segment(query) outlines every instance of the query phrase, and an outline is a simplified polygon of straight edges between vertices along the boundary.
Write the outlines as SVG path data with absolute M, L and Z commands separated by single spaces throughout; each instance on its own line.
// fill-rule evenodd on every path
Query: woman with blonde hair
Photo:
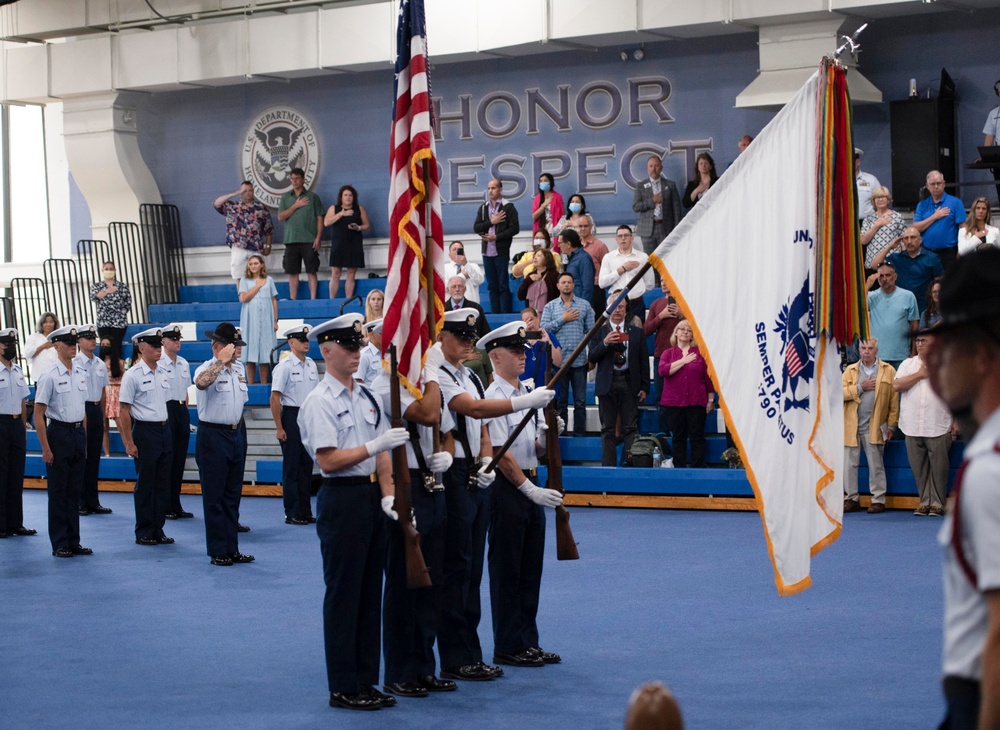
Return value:
M 242 306 L 240 320 L 241 333 L 247 344 L 239 358 L 246 366 L 248 384 L 253 384 L 258 364 L 260 369 L 261 383 L 267 384 L 270 367 L 270 355 L 276 344 L 276 335 L 278 312 L 277 293 L 273 279 L 268 275 L 265 261 L 261 255 L 253 254 L 248 258 L 243 276 L 238 285 L 238 293 Z
M 665 409 L 671 429 L 674 467 L 705 467 L 706 440 L 705 435 L 706 416 L 715 408 L 715 390 L 707 371 L 707 364 L 695 343 L 691 324 L 683 318 L 676 326 L 670 340 L 672 346 L 662 353 L 658 366 L 658 370 L 663 379 L 660 407 Z M 688 439 L 691 444 L 691 461 L 687 460 Z
M 365 300 L 365 323 L 383 318 L 384 295 L 382 290 L 374 289 L 370 291 Z
M 889 248 L 891 253 L 896 249 L 902 250 L 900 240 L 906 225 L 901 215 L 889 207 L 892 201 L 890 191 L 884 186 L 879 186 L 872 189 L 871 200 L 874 211 L 861 222 L 861 243 L 864 248 L 864 263 L 867 275 L 873 273 L 876 267 L 874 259 L 884 250 Z
M 990 246 L 997 247 L 1000 236 L 1000 229 L 991 225 L 991 211 L 989 202 L 986 197 L 978 197 L 973 201 L 965 224 L 959 227 L 958 236 L 958 255 L 963 255 L 984 247 Z

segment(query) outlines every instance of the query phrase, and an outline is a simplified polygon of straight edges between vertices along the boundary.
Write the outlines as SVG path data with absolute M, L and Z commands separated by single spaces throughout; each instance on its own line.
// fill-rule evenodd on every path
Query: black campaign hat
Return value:
M 1000 320 L 1000 248 L 990 248 L 975 251 L 960 257 L 942 279 L 939 300 L 942 318 L 936 326 L 922 330 L 919 334 L 932 334 L 949 330 L 982 320 Z
M 223 322 L 212 332 L 208 331 L 204 332 L 205 336 L 214 341 L 226 345 L 245 346 L 246 342 L 242 340 L 240 328 L 236 327 L 232 324 L 227 322 Z

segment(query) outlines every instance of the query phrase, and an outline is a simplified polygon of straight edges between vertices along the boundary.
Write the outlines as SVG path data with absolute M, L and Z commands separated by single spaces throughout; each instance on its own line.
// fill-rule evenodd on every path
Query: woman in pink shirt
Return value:
M 705 467 L 705 453 L 706 449 L 705 428 L 706 416 L 715 408 L 715 390 L 707 371 L 707 365 L 694 341 L 692 329 L 687 320 L 681 320 L 676 326 L 670 339 L 671 347 L 664 351 L 659 361 L 658 372 L 663 378 L 663 387 L 659 406 L 665 410 L 672 433 L 673 462 L 675 467 L 687 467 L 687 442 L 691 442 L 691 467 Z

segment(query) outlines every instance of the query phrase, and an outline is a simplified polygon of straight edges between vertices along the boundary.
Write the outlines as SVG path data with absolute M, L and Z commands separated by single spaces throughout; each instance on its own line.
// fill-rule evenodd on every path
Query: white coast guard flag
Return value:
M 780 594 L 789 595 L 809 587 L 810 557 L 839 536 L 843 504 L 840 470 L 843 445 L 843 404 L 837 348 L 816 336 L 812 305 L 815 282 L 814 244 L 817 222 L 817 79 L 815 75 L 770 123 L 651 256 L 690 318 L 696 340 L 707 360 L 757 498 Z

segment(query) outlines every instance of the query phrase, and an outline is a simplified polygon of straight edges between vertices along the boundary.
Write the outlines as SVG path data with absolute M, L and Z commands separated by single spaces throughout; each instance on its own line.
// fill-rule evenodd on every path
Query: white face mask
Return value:
M 116 274 L 116 270 L 104 270 L 103 273 L 103 278 L 107 280 L 111 280 L 115 279 Z
M 534 246 L 542 247 L 546 247 L 546 243 L 545 239 L 540 237 L 541 238 L 536 238 L 532 241 Z

